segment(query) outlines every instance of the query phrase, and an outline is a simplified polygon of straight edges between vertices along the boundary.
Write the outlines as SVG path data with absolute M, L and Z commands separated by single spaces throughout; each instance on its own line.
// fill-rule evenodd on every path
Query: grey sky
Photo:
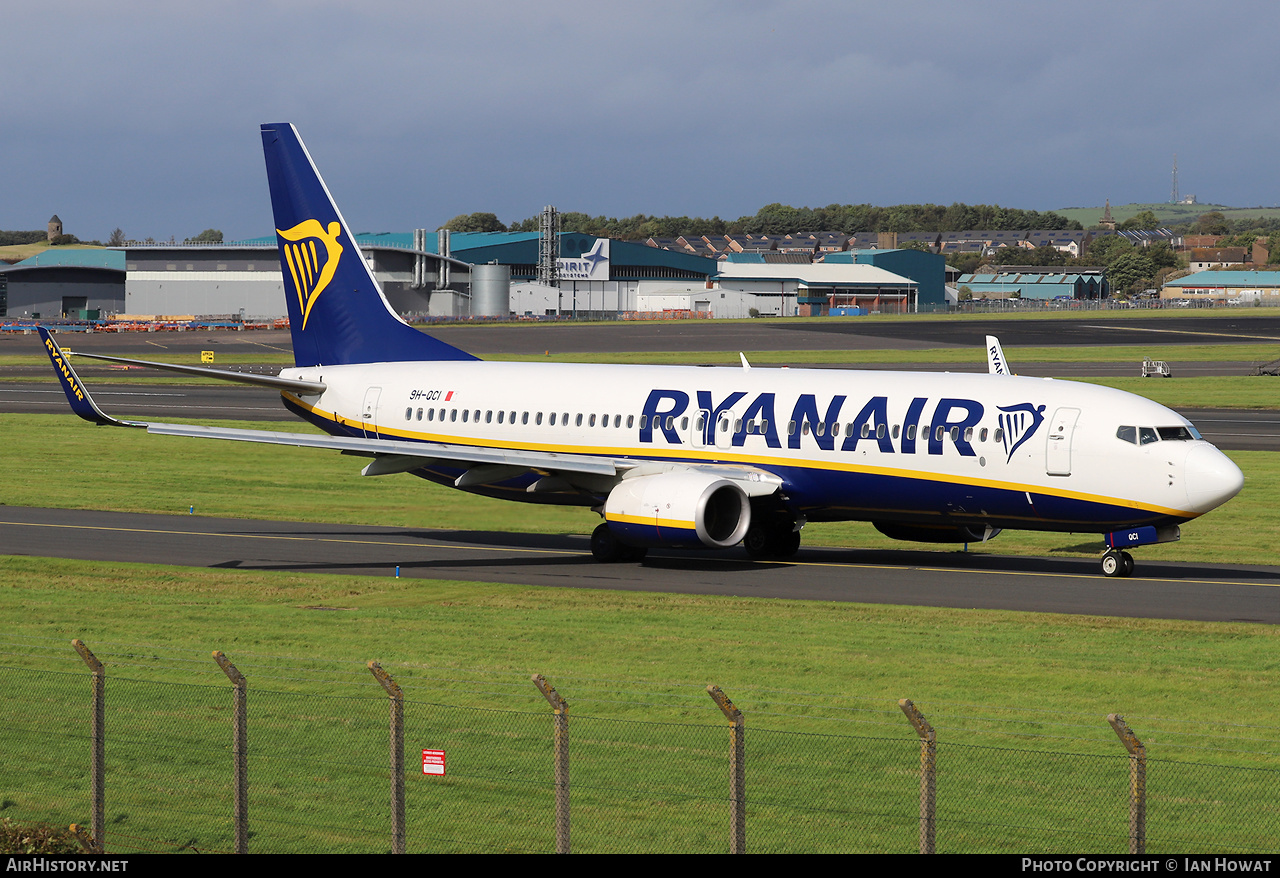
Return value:
M 965 201 L 1037 209 L 1169 199 L 1172 156 L 1178 154 L 1181 190 L 1208 201 L 1244 206 L 1280 203 L 1269 153 L 1280 136 L 1280 116 L 1268 102 L 1280 62 L 1274 47 L 1280 7 L 1264 2 L 937 2 L 562 2 L 223 2 L 175 12 L 171 3 L 52 2 L 7 10 L 0 64 L 0 229 L 41 228 L 53 212 L 80 238 L 105 238 L 116 225 L 133 237 L 181 238 L 215 226 L 232 238 L 270 233 L 271 219 L 257 128 L 260 122 L 293 121 L 350 221 L 360 232 L 435 227 L 459 212 L 494 211 L 505 223 L 535 215 L 543 205 L 616 217 L 640 213 L 737 217 L 772 201 L 798 205 Z

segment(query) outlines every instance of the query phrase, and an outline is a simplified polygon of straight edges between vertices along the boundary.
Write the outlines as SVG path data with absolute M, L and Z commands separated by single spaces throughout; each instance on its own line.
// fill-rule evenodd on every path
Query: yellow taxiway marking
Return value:
M 282 534 L 261 534 L 189 531 L 31 522 L 0 521 L 0 525 L 111 532 L 196 536 L 266 540 L 407 547 L 518 553 L 562 555 L 580 557 L 590 555 L 589 551 L 467 545 L 389 540 L 293 536 Z M 798 561 L 791 559 L 755 562 L 780 566 L 873 570 L 916 571 L 945 574 L 970 572 L 975 574 L 1096 580 L 1099 574 L 1060 573 L 984 569 L 980 570 L 903 564 L 878 564 L 832 561 Z M 1126 579 L 1175 584 L 1195 584 L 1280 587 L 1280 582 L 1252 582 L 1205 579 L 1178 579 L 1149 576 L 1131 576 Z M 735 563 L 742 559 L 731 558 Z
M 1270 341 L 1268 342 L 1280 341 L 1279 337 L 1237 333 L 1213 332 L 1184 329 L 1175 329 L 1140 327 L 1134 327 L 1119 325 L 1088 325 L 1084 328 L 1109 330 L 1142 331 L 1156 333 L 1167 333 L 1214 337 L 1231 338 Z
M 226 532 L 212 532 L 82 525 L 33 522 L 0 521 L 0 525 L 52 528 L 119 533 L 134 533 L 164 535 L 187 536 L 285 541 L 320 542 L 343 544 L 455 549 L 470 548 L 494 552 L 505 551 L 527 553 L 582 555 L 583 552 L 568 550 L 511 548 L 508 547 L 461 546 L 445 543 L 408 542 L 389 540 L 363 540 L 323 537 L 292 536 L 285 534 L 261 534 Z

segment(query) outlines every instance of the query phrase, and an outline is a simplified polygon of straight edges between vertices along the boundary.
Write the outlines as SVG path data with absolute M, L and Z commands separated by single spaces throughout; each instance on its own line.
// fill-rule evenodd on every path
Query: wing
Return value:
M 369 476 L 409 471 L 437 463 L 467 468 L 455 481 L 456 488 L 496 483 L 530 471 L 561 478 L 571 486 L 594 492 L 606 492 L 622 478 L 651 474 L 657 471 L 687 470 L 711 472 L 739 483 L 749 497 L 777 492 L 783 481 L 772 473 L 751 467 L 707 464 L 659 463 L 587 454 L 571 454 L 515 449 L 495 449 L 455 444 L 337 436 L 121 420 L 108 416 L 94 402 L 63 352 L 44 327 L 37 328 L 74 413 L 94 424 L 143 428 L 152 434 L 326 449 L 375 458 L 362 472 Z M 95 358 L 295 391 L 318 392 L 325 388 L 323 384 L 202 368 L 94 355 Z

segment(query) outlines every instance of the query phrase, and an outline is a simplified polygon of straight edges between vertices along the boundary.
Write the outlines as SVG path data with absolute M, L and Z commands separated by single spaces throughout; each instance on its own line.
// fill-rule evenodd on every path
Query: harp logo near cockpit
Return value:
M 1002 412 L 997 421 L 1003 432 L 1002 440 L 1007 454 L 1007 462 L 1011 461 L 1013 455 L 1038 429 L 1044 420 L 1045 405 L 1036 406 L 1029 402 L 997 409 Z

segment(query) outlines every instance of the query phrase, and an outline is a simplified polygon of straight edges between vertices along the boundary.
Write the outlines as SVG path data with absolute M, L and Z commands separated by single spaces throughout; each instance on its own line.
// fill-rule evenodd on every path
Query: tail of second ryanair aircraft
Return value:
M 261 130 L 296 363 L 300 366 L 427 360 L 472 360 L 473 356 L 413 329 L 396 315 L 381 292 L 295 128 L 289 123 L 262 124 Z

